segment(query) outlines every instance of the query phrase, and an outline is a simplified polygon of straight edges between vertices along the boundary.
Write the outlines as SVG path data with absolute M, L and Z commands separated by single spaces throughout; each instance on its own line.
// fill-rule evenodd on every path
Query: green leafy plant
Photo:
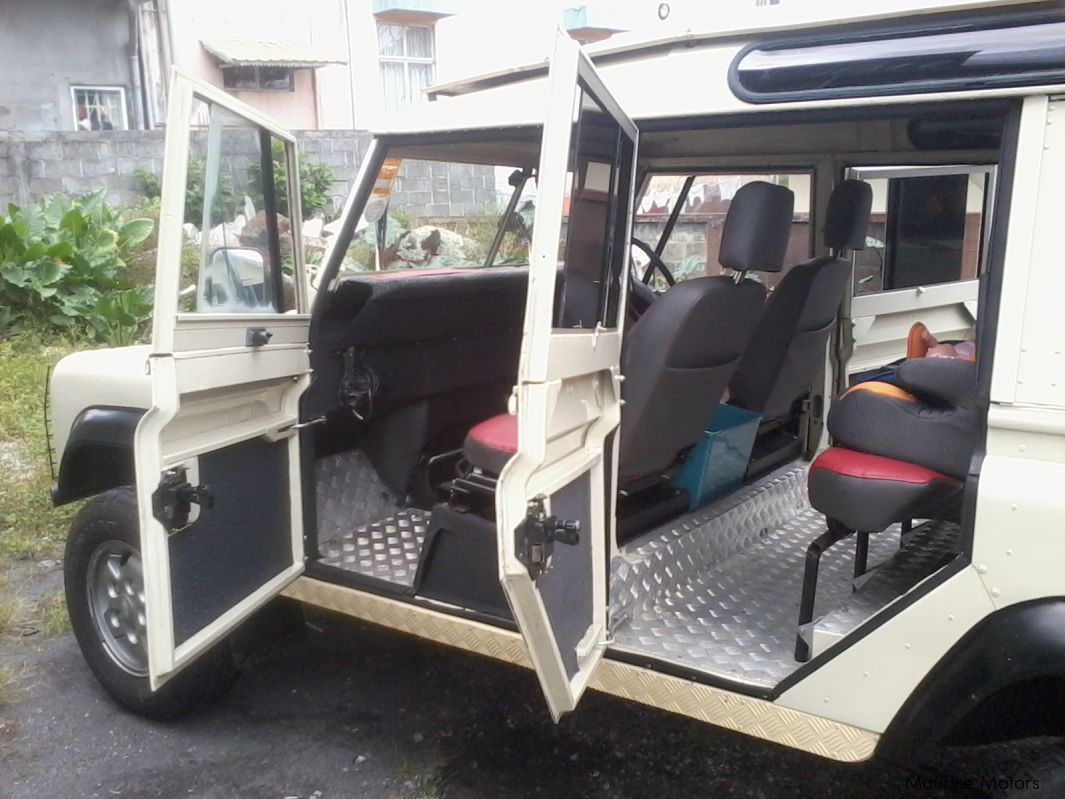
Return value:
M 134 180 L 136 181 L 139 190 L 149 199 L 155 199 L 161 197 L 161 176 L 142 168 L 136 168 L 133 173 Z
M 203 225 L 206 184 L 206 163 L 204 159 L 190 158 L 187 172 L 185 198 L 184 221 L 199 227 Z M 221 171 L 218 176 L 212 217 L 216 219 L 231 219 L 240 208 L 243 196 L 235 190 L 232 177 L 227 171 Z M 142 168 L 134 170 L 134 177 L 141 192 L 149 199 L 161 198 L 161 177 Z
M 14 334 L 31 331 L 76 333 L 115 345 L 133 340 L 150 312 L 150 306 L 125 274 L 127 262 L 154 230 L 153 219 L 130 217 L 106 202 L 103 190 L 77 198 L 57 193 L 25 208 L 9 205 L 6 216 L 0 213 L 0 331 Z
M 299 158 L 301 212 L 304 218 L 308 218 L 324 210 L 330 201 L 329 191 L 336 182 L 336 176 L 332 167 L 326 163 L 309 160 L 301 154 Z M 288 171 L 286 165 L 284 144 L 275 139 L 272 144 L 272 153 L 274 181 L 278 212 L 287 217 L 291 215 L 288 205 Z M 252 186 L 262 187 L 262 173 L 258 164 L 251 164 L 249 168 L 249 181 Z M 262 196 L 254 197 L 257 207 L 262 207 Z

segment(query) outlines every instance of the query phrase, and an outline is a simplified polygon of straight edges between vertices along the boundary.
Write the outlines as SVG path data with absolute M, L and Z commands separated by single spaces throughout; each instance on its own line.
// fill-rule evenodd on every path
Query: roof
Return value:
M 866 0 L 848 15 L 841 14 L 834 0 L 814 0 L 795 5 L 756 6 L 743 13 L 733 12 L 725 16 L 719 15 L 716 5 L 710 4 L 705 8 L 712 18 L 712 24 L 666 27 L 649 36 L 646 29 L 629 31 L 586 47 L 587 54 L 598 67 L 612 62 L 652 57 L 656 54 L 687 47 L 695 47 L 758 39 L 769 35 L 817 31 L 818 27 L 920 17 L 927 14 L 1003 9 L 1008 7 L 1035 4 L 1035 0 Z M 453 97 L 547 75 L 548 63 L 546 57 L 541 61 L 431 85 L 424 90 L 429 98 Z
M 279 67 L 295 69 L 320 67 L 332 64 L 347 64 L 347 59 L 324 51 L 320 48 L 311 45 L 272 41 L 231 39 L 206 39 L 200 41 L 205 50 L 218 60 L 222 66 L 262 66 Z

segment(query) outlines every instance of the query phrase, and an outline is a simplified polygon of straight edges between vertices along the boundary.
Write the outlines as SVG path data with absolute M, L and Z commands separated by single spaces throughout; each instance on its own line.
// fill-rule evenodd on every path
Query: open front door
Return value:
M 604 649 L 607 632 L 607 565 L 616 491 L 617 435 L 621 406 L 620 362 L 637 129 L 622 113 L 575 42 L 560 35 L 551 63 L 549 76 L 550 106 L 543 133 L 523 344 L 515 402 L 518 420 L 518 451 L 500 475 L 497 493 L 501 580 L 537 672 L 554 719 L 575 707 Z
M 148 365 L 153 399 L 135 434 L 135 459 L 147 625 L 148 671 L 153 688 L 192 661 L 303 571 L 297 401 L 309 381 L 307 297 L 304 289 L 296 151 L 293 137 L 253 110 L 213 88 L 175 74 L 171 89 L 164 165 L 152 346 Z

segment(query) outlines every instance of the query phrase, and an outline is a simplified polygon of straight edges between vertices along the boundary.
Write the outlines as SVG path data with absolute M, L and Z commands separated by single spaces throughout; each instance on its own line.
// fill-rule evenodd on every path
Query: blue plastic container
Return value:
M 732 490 L 742 484 L 750 458 L 752 448 L 761 418 L 759 414 L 734 406 L 722 404 L 718 407 L 702 439 L 690 453 L 680 471 L 669 483 L 676 488 L 686 490 L 690 497 L 689 509 L 693 510 Z

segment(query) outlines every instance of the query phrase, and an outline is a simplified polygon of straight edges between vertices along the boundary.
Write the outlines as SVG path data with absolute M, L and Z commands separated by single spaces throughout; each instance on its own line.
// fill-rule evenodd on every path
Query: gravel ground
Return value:
M 966 797 L 987 795 L 975 789 L 934 787 L 1016 771 L 1017 747 L 940 751 L 916 770 L 878 764 L 842 766 L 595 693 L 585 697 L 580 710 L 556 726 L 550 722 L 533 673 L 333 616 L 312 616 L 305 640 L 280 646 L 246 667 L 234 690 L 220 704 L 174 724 L 148 724 L 116 708 L 93 681 L 70 634 L 36 643 L 10 640 L 0 643 L 0 659 L 26 663 L 21 699 L 0 710 L 0 796 L 11 797 L 366 797 L 370 799 L 497 799 L 501 797 L 765 797 Z

